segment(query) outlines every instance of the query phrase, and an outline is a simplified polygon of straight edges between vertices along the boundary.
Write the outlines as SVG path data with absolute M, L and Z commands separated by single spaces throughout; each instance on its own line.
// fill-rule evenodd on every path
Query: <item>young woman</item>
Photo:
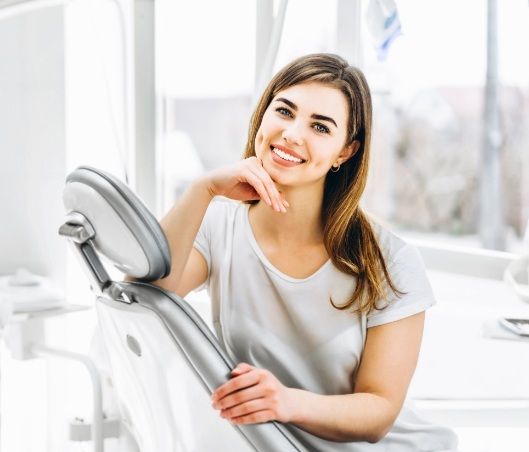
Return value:
M 244 160 L 212 171 L 194 182 L 161 222 L 172 251 L 172 274 L 155 284 L 183 296 L 206 283 L 212 302 L 213 323 L 220 341 L 237 364 L 229 380 L 215 391 L 211 401 L 221 416 L 238 425 L 280 420 L 313 451 L 436 451 L 453 449 L 458 441 L 450 430 L 425 423 L 403 405 L 419 354 L 425 310 L 435 303 L 420 257 L 414 248 L 370 220 L 358 205 L 368 176 L 372 109 L 369 89 L 362 73 L 337 55 L 315 54 L 299 58 L 280 71 L 265 90 L 251 120 Z

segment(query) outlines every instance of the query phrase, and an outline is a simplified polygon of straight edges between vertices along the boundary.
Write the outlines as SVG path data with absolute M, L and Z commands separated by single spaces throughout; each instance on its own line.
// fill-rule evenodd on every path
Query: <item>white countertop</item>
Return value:
M 428 311 L 423 342 L 418 365 L 409 393 L 412 398 L 423 399 L 500 400 L 529 400 L 529 340 L 506 340 L 517 337 L 496 325 L 499 317 L 529 317 L 529 304 L 518 299 L 510 287 L 501 281 L 434 271 L 430 271 L 429 276 L 438 304 Z

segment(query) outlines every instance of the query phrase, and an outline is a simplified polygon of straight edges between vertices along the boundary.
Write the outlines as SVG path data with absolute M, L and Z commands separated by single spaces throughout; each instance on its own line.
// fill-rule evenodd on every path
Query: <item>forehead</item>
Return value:
M 318 114 L 331 117 L 340 123 L 345 124 L 347 120 L 348 108 L 346 96 L 338 89 L 329 85 L 313 82 L 295 85 L 280 91 L 275 95 L 273 101 L 283 97 L 293 102 L 298 107 L 298 111 L 302 114 Z

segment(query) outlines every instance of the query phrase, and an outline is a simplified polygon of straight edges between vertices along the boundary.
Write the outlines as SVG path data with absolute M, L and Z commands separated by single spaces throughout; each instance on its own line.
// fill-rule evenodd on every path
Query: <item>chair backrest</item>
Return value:
M 83 226 L 94 248 L 122 272 L 146 281 L 152 281 L 166 276 L 170 273 L 171 261 L 169 247 L 164 234 L 157 221 L 143 203 L 126 184 L 106 172 L 90 167 L 79 167 L 67 176 L 65 188 L 63 192 L 63 201 L 68 214 L 66 224 Z
M 221 418 L 211 406 L 210 393 L 226 381 L 234 364 L 223 350 L 214 334 L 186 301 L 173 294 L 145 282 L 117 282 L 110 279 L 98 256 L 103 255 L 118 268 L 129 272 L 141 280 L 155 280 L 170 272 L 169 249 L 162 231 L 155 219 L 128 187 L 107 173 L 83 166 L 68 177 L 64 193 L 67 218 L 59 233 L 68 237 L 90 279 L 97 297 L 96 308 L 113 375 L 113 381 L 124 422 L 133 434 L 142 452 L 172 451 L 177 452 L 200 451 L 302 451 L 306 450 L 283 425 L 274 422 L 241 426 L 236 426 Z

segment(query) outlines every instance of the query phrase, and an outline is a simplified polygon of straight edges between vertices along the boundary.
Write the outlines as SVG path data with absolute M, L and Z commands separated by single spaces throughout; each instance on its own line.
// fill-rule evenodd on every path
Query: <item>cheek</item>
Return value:
M 263 140 L 263 136 L 262 129 L 260 128 L 257 133 L 255 139 L 255 147 L 258 148 L 262 144 Z
M 260 158 L 262 157 L 262 151 L 263 137 L 264 139 L 261 129 L 259 129 L 256 135 L 254 142 L 255 155 Z
M 321 168 L 329 166 L 336 161 L 340 153 L 340 149 L 336 144 L 332 143 L 325 142 L 320 145 L 315 145 L 316 152 L 314 158 L 314 162 L 316 166 Z
M 271 137 L 274 133 L 275 128 L 273 120 L 272 121 L 268 113 L 269 112 L 265 112 L 255 138 L 254 142 L 256 153 L 257 154 L 259 153 L 263 145 L 270 141 Z
M 269 140 L 275 135 L 276 135 L 280 127 L 280 121 L 276 118 L 269 112 L 267 111 L 262 118 L 261 123 L 255 140 L 259 139 L 261 143 L 264 140 Z

